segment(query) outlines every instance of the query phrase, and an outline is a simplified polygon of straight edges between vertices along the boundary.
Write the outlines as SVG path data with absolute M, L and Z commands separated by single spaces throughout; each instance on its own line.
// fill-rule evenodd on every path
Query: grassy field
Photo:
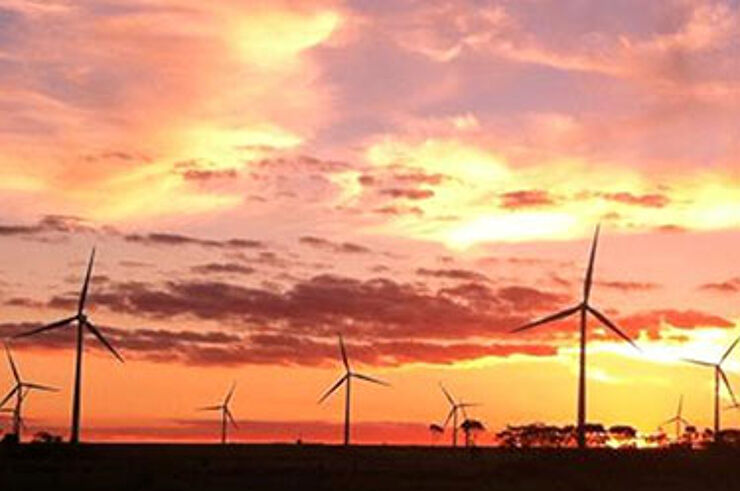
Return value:
M 28 445 L 14 449 L 0 449 L 0 490 L 74 490 L 283 490 L 287 489 L 400 490 L 444 489 L 557 490 L 720 490 L 740 489 L 740 453 L 732 452 L 643 451 L 621 452 L 602 450 L 585 454 L 574 451 L 518 451 L 494 449 L 478 449 L 473 452 L 462 449 L 409 447 L 355 447 L 348 449 L 330 446 L 264 445 L 83 445 L 78 448 Z

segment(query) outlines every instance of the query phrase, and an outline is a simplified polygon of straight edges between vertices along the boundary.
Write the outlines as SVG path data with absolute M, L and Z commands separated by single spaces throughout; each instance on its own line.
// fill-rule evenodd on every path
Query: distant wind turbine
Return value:
M 15 337 L 22 337 L 31 336 L 41 332 L 63 327 L 76 321 L 76 353 L 75 374 L 70 439 L 70 443 L 75 444 L 79 443 L 81 402 L 81 385 L 82 363 L 84 333 L 86 329 L 92 333 L 119 361 L 123 362 L 123 358 L 119 354 L 105 338 L 96 326 L 92 324 L 85 313 L 85 306 L 95 255 L 95 248 L 93 248 L 91 254 L 81 292 L 79 297 L 77 313 L 71 317 L 63 319 L 27 332 L 16 335 Z
M 12 410 L 13 416 L 13 431 L 19 442 L 21 439 L 21 431 L 23 427 L 22 408 L 23 401 L 30 391 L 35 390 L 56 392 L 58 389 L 51 387 L 34 383 L 23 381 L 7 344 L 6 343 L 5 348 L 9 364 L 15 381 L 15 385 L 7 395 L 0 402 L 0 409 L 4 408 L 5 404 L 15 396 L 15 406 Z
M 230 422 L 234 427 L 238 429 L 238 426 L 228 406 L 235 390 L 236 384 L 234 383 L 221 404 L 200 408 L 198 409 L 202 411 L 221 411 L 221 444 L 227 444 L 227 432 L 228 422 Z
M 680 395 L 677 411 L 675 416 L 662 423 L 661 426 L 672 423 L 675 423 L 676 437 L 676 441 L 680 440 L 681 429 L 681 425 L 688 426 L 689 422 L 682 417 L 683 395 Z
M 580 347 L 579 370 L 578 399 L 577 433 L 578 447 L 582 449 L 587 447 L 586 438 L 586 351 L 587 329 L 587 314 L 591 314 L 601 323 L 639 351 L 635 343 L 602 313 L 589 303 L 593 280 L 593 274 L 595 257 L 598 241 L 600 226 L 596 226 L 584 282 L 583 297 L 581 302 L 577 305 L 527 324 L 510 332 L 521 332 L 545 324 L 564 319 L 576 313 L 580 313 Z
M 339 342 L 342 360 L 345 370 L 344 375 L 331 387 L 323 395 L 318 402 L 320 404 L 341 386 L 345 385 L 344 444 L 346 446 L 350 445 L 350 432 L 351 380 L 354 378 L 386 386 L 391 385 L 387 383 L 369 376 L 354 372 L 351 369 L 346 350 L 341 334 L 339 334 Z
M 716 442 L 720 426 L 720 401 L 719 397 L 720 387 L 720 378 L 728 391 L 732 399 L 734 405 L 738 404 L 728 379 L 724 371 L 721 366 L 723 362 L 727 359 L 740 340 L 739 336 L 728 348 L 717 363 L 713 363 L 699 360 L 683 358 L 684 361 L 697 365 L 713 368 L 715 377 L 714 402 L 714 437 Z
M 462 411 L 464 417 L 466 421 L 468 418 L 465 408 L 478 406 L 480 404 L 474 403 L 466 403 L 461 400 L 458 404 L 450 394 L 440 382 L 440 387 L 448 401 L 451 408 L 449 413 L 443 424 L 443 428 L 446 428 L 451 418 L 453 422 L 452 437 L 452 446 L 456 448 L 457 444 L 458 418 L 458 411 Z

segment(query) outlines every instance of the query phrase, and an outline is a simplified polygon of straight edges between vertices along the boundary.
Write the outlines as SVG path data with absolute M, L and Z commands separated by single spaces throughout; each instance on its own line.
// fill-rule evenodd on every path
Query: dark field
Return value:
M 0 489 L 13 491 L 30 489 L 49 490 L 67 489 L 84 490 L 237 490 L 332 489 L 355 490 L 486 489 L 519 490 L 539 489 L 554 490 L 699 490 L 740 489 L 740 453 L 732 452 L 643 451 L 621 452 L 601 450 L 583 454 L 576 451 L 523 451 L 480 449 L 473 452 L 462 449 L 409 447 L 356 447 L 349 449 L 329 446 L 263 445 L 235 445 L 226 447 L 205 445 L 84 445 L 76 449 L 65 446 L 41 446 L 27 445 L 20 448 L 0 450 Z

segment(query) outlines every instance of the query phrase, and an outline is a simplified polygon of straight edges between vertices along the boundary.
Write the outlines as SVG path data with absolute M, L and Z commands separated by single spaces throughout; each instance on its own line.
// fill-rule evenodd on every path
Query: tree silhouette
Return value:
M 474 446 L 475 440 L 475 436 L 479 433 L 485 431 L 485 427 L 480 421 L 473 419 L 466 419 L 461 423 L 460 428 L 463 432 L 465 436 L 465 446 L 468 447 Z
M 506 429 L 496 434 L 496 438 L 501 446 L 517 448 L 567 448 L 576 447 L 578 443 L 576 426 L 568 425 L 561 427 L 539 423 L 519 426 L 508 425 Z M 588 445 L 595 447 L 604 447 L 609 439 L 609 435 L 602 424 L 585 424 L 584 428 Z
M 637 445 L 636 439 L 637 433 L 636 429 L 627 425 L 614 425 L 609 428 L 608 433 L 611 440 L 613 442 L 620 448 L 635 448 Z
M 444 432 L 443 427 L 435 423 L 431 423 L 428 428 L 430 432 L 431 442 L 434 446 Z

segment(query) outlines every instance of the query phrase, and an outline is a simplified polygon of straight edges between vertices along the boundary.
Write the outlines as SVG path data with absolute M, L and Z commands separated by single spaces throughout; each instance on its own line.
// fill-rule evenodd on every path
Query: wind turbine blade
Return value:
M 579 311 L 582 307 L 582 305 L 579 305 L 539 319 L 531 322 L 520 327 L 512 330 L 509 332 L 514 333 L 524 331 L 544 324 L 562 319 L 567 317 Z
M 697 365 L 714 368 L 717 366 L 714 364 L 709 362 L 698 360 L 686 358 L 681 358 L 683 361 Z
M 439 385 L 444 394 L 448 401 L 453 407 L 454 405 L 455 407 L 456 403 L 453 398 L 450 394 L 440 382 Z
M 587 303 L 590 296 L 592 286 L 593 268 L 595 260 L 595 256 L 597 248 L 600 229 L 600 224 L 598 224 L 595 230 L 590 253 L 589 261 L 584 282 L 584 303 Z
M 739 336 L 730 346 L 727 350 L 723 355 L 719 362 L 720 364 L 725 361 L 725 359 L 729 356 L 740 340 Z
M 446 428 L 447 425 L 454 414 L 457 410 L 457 406 L 453 405 L 453 406 L 443 424 L 443 428 Z
M 386 382 L 382 381 L 369 376 L 357 373 L 351 373 L 350 375 L 363 380 L 377 384 L 385 386 L 389 386 L 391 385 Z
M 19 389 L 20 391 L 20 386 L 16 385 L 0 402 L 0 408 L 2 408 L 13 396 Z
M 16 338 L 31 336 L 41 332 L 61 327 L 77 319 L 77 316 L 72 317 L 60 320 L 43 326 L 32 330 L 14 335 L 13 337 Z
M 238 429 L 239 428 L 237 423 L 232 414 L 228 408 L 226 408 L 225 411 L 228 418 L 234 427 Z
M 599 321 L 628 343 L 633 346 L 636 350 L 641 352 L 641 349 L 635 344 L 633 340 L 622 331 L 603 314 L 591 306 L 587 306 L 588 311 L 594 315 Z
M 731 387 L 728 379 L 723 369 L 719 366 L 715 367 L 717 368 L 726 387 L 731 396 L 731 398 L 734 404 L 738 404 L 733 391 Z
M 679 418 L 675 417 L 673 417 L 663 422 L 660 426 L 661 426 L 678 421 L 679 421 Z
M 93 324 L 88 321 L 85 321 L 85 325 L 112 354 L 121 362 L 125 362 L 121 356 L 104 337 L 100 331 Z
M 686 420 L 687 419 L 681 418 L 678 420 L 685 425 L 689 426 L 690 425 L 692 424 Z
M 197 408 L 196 410 L 199 411 L 207 411 L 222 410 L 223 408 L 224 407 L 220 405 L 216 405 L 214 406 L 210 406 Z
M 59 390 L 58 388 L 32 383 L 22 383 L 23 386 L 30 389 L 53 392 L 58 392 Z
M 463 405 L 458 405 L 458 407 L 462 412 L 464 420 L 468 420 L 468 416 L 465 408 L 467 407 Z
M 330 389 L 325 392 L 318 402 L 320 404 L 325 400 L 345 382 L 348 377 L 348 374 L 346 374 L 340 378 Z
M 81 315 L 83 312 L 86 300 L 92 270 L 94 261 L 95 253 L 95 248 L 93 247 L 89 261 L 83 285 L 80 295 L 78 306 L 78 315 Z
M 11 352 L 7 343 L 5 343 L 5 349 L 14 378 L 17 383 L 21 383 L 20 375 L 18 371 L 12 356 Z
M 683 394 L 681 394 L 679 401 L 677 413 L 677 418 L 681 419 L 682 410 L 683 398 Z
M 457 406 L 463 408 L 468 407 L 478 407 L 482 405 L 483 404 L 477 403 L 462 403 Z
M 341 333 L 339 335 L 339 342 L 342 360 L 345 368 L 348 372 L 350 369 L 349 362 L 344 343 Z
M 224 401 L 224 406 L 226 406 L 230 401 L 234 393 L 236 385 L 236 381 L 235 383 L 234 381 Z

